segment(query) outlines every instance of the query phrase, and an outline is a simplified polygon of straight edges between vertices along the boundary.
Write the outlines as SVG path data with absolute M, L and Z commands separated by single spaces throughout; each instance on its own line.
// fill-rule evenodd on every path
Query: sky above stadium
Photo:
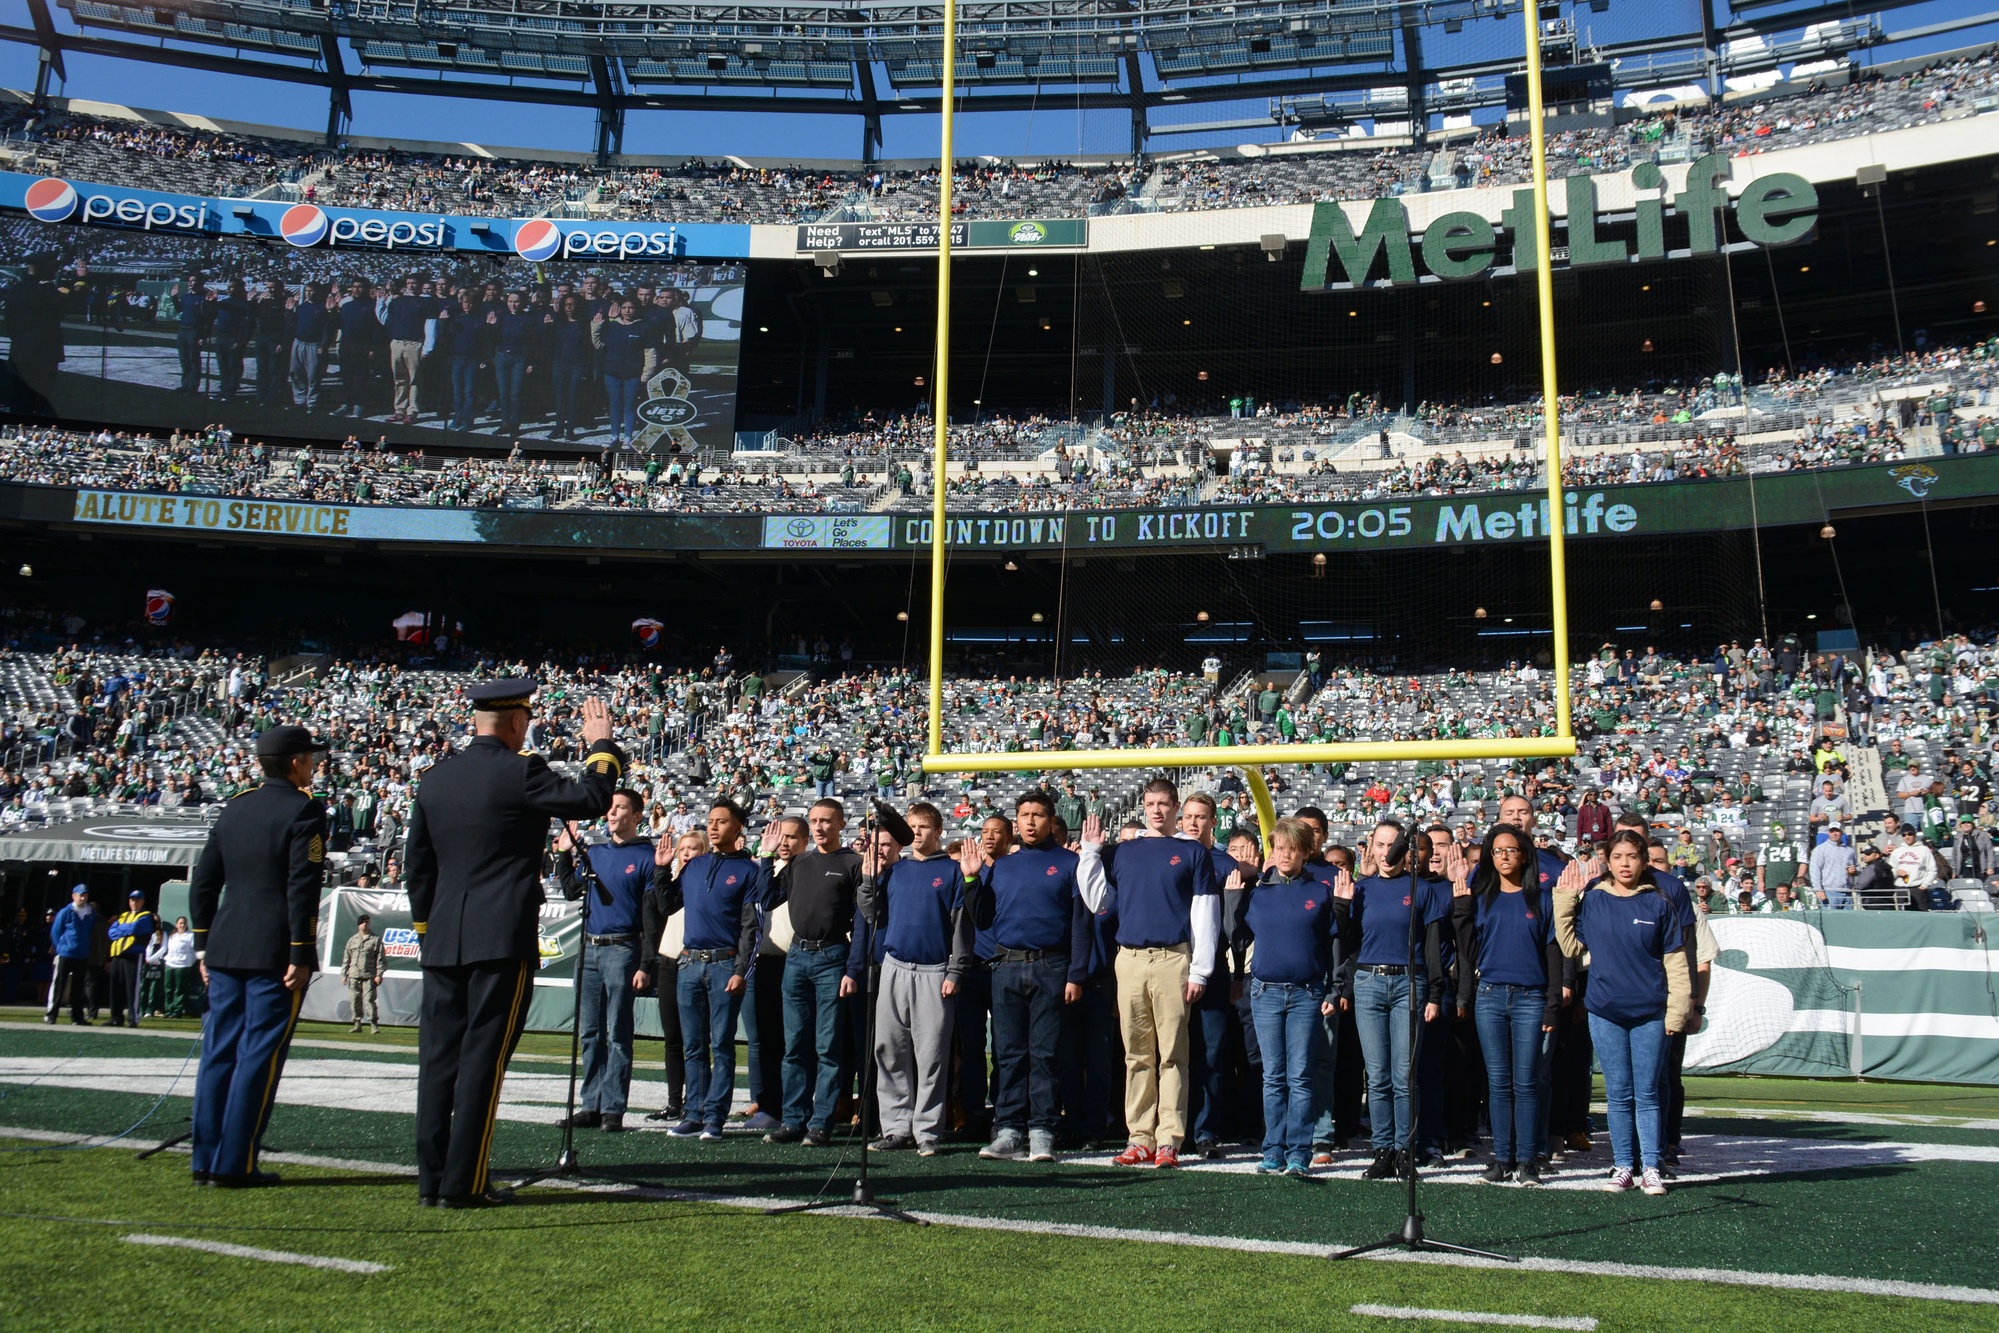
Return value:
M 70 80 L 57 91 L 72 97 L 314 130 L 324 129 L 327 114 L 324 94 L 318 88 L 70 53 L 65 56 Z M 591 111 L 447 97 L 417 97 L 356 93 L 351 131 L 355 134 L 551 149 L 588 150 L 594 133 Z M 859 117 L 657 112 L 630 113 L 623 145 L 627 153 L 727 155 L 768 158 L 854 158 L 860 154 Z M 958 154 L 1016 157 L 1123 153 L 1129 146 L 1129 120 L 1124 110 L 1085 112 L 1055 92 L 1031 112 L 962 116 L 958 129 Z M 1596 40 L 1617 42 L 1664 29 L 1684 30 L 1694 22 L 1691 0 L 1646 4 L 1617 0 L 1609 14 L 1583 14 Z M 1429 37 L 1432 61 L 1501 57 L 1519 47 L 1512 25 L 1478 24 L 1457 38 Z M 1881 14 L 1881 26 L 1891 36 L 1991 12 L 1973 0 L 1934 0 Z M 1999 37 L 1999 23 L 1909 39 L 1861 54 L 1866 65 L 1973 45 Z M 934 157 L 939 146 L 936 117 L 904 114 L 885 118 L 885 158 Z M 1267 119 L 1268 101 L 1251 90 L 1245 100 L 1162 108 L 1154 112 L 1154 128 L 1175 117 L 1187 124 Z M 1154 137 L 1154 152 L 1277 139 L 1281 132 L 1274 126 Z M 35 80 L 36 52 L 30 45 L 0 44 L 0 86 L 30 90 Z M 53 7 L 59 29 L 77 31 L 66 10 Z M 25 27 L 24 6 L 9 0 L 1 6 Z

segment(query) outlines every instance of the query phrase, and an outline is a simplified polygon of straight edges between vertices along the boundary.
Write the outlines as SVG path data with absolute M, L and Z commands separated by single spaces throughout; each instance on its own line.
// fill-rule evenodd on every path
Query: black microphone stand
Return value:
M 562 1148 L 554 1165 L 533 1171 L 518 1183 L 516 1188 L 524 1188 L 552 1179 L 596 1178 L 623 1184 L 628 1183 L 616 1177 L 585 1172 L 581 1167 L 574 1143 L 578 1073 L 580 1057 L 580 1000 L 589 940 L 590 895 L 594 890 L 608 903 L 609 894 L 590 860 L 579 832 L 572 840 L 571 857 L 578 876 L 584 883 L 579 923 L 579 948 L 572 987 L 571 1039 Z M 550 836 L 551 849 L 555 835 L 552 829 Z M 555 828 L 565 827 L 558 820 Z
M 1451 1253 L 1504 1262 L 1518 1262 L 1516 1257 L 1428 1238 L 1425 1231 L 1424 1218 L 1419 1206 L 1416 1149 L 1419 1134 L 1420 1086 L 1418 1074 L 1423 1018 L 1415 984 L 1423 910 L 1417 867 L 1419 853 L 1427 860 L 1428 835 L 1420 830 L 1412 835 L 1408 873 L 1410 886 L 1409 927 L 1407 946 L 1408 1017 L 1410 1036 L 1406 1077 L 1410 1103 L 1410 1132 L 1402 1146 L 1407 1197 L 1405 1220 L 1400 1230 L 1376 1242 L 1335 1252 L 1329 1258 L 1343 1260 L 1389 1249 Z
M 876 1076 L 874 1052 L 875 1019 L 880 967 L 874 959 L 874 926 L 870 921 L 871 935 L 864 985 L 864 1048 L 861 1065 L 863 1083 L 860 1110 L 860 1154 L 858 1171 L 849 1200 L 817 1199 L 802 1203 L 766 1207 L 765 1215 L 784 1215 L 833 1208 L 861 1208 L 882 1219 L 924 1226 L 930 1223 L 894 1206 L 895 1199 L 876 1198 L 870 1180 L 869 1118 L 876 1099 Z M 870 802 L 863 825 L 871 857 L 876 854 L 876 806 Z

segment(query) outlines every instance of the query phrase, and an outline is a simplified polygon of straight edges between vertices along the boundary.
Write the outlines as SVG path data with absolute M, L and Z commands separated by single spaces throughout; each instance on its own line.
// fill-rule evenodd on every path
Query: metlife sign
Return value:
M 216 199 L 0 171 L 0 211 L 13 210 L 42 222 L 209 236 L 240 236 L 283 243 L 299 249 L 322 247 L 520 257 L 535 263 L 553 259 L 634 262 L 748 258 L 750 228 L 738 224 L 559 221 L 551 219 L 491 219 L 468 216 L 325 207 L 309 202 Z

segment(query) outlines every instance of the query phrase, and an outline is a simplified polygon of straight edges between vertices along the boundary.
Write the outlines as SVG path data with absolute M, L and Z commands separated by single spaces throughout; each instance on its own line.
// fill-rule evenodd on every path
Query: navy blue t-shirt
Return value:
M 907 859 L 896 862 L 889 870 L 886 887 L 887 923 L 883 935 L 886 952 L 904 962 L 921 965 L 948 963 L 951 949 L 952 915 L 962 903 L 964 880 L 958 864 L 943 854 L 927 859 Z
M 1325 882 L 1307 873 L 1293 879 L 1284 878 L 1273 867 L 1249 894 L 1243 917 L 1256 946 L 1251 961 L 1251 976 L 1264 982 L 1329 987 L 1333 939 L 1337 929 L 1332 896 Z
M 1667 988 L 1663 957 L 1682 948 L 1682 933 L 1674 906 L 1658 891 L 1643 891 L 1625 898 L 1605 888 L 1583 893 L 1576 915 L 1575 932 L 1590 953 L 1590 983 L 1585 1000 L 1587 1011 L 1623 1024 L 1642 1023 L 1661 1017 L 1667 1005 Z
M 1402 965 L 1408 963 L 1411 903 L 1411 879 L 1406 873 L 1387 878 L 1371 876 L 1356 880 L 1352 911 L 1361 933 L 1361 946 L 1356 962 L 1362 966 Z M 1451 897 L 1449 882 L 1416 878 L 1415 889 L 1421 926 L 1443 921 L 1450 911 Z M 1424 965 L 1419 932 L 1418 967 Z
M 322 302 L 302 301 L 296 307 L 296 322 L 294 335 L 297 340 L 308 343 L 321 343 L 325 338 L 329 322 L 329 313 Z
M 1483 894 L 1477 898 L 1476 937 L 1478 979 L 1484 983 L 1524 987 L 1546 987 L 1552 982 L 1547 973 L 1547 945 L 1554 936 L 1550 894 L 1536 893 L 1536 903 L 1530 912 L 1525 892 L 1500 892 L 1488 900 Z
M 1169 836 L 1143 836 L 1103 847 L 1105 874 L 1117 893 L 1119 926 L 1116 943 L 1127 948 L 1164 948 L 1190 942 L 1190 916 L 1194 897 L 1218 892 L 1211 850 L 1192 840 Z
M 1031 951 L 1072 952 L 1073 929 L 1084 916 L 1076 878 L 1078 855 L 1062 847 L 1052 845 L 1043 847 L 1023 846 L 984 869 L 982 876 L 991 891 L 992 903 L 991 936 L 996 949 Z

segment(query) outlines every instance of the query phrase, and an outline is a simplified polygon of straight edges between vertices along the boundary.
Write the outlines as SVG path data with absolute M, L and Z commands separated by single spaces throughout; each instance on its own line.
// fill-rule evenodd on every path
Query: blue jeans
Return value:
M 1495 1159 L 1504 1162 L 1527 1162 L 1542 1154 L 1545 1137 L 1535 1139 L 1540 1124 L 1543 1036 L 1541 1025 L 1546 999 L 1545 988 L 1479 983 L 1474 1016 L 1487 1074 L 1490 1118 Z
M 994 975 L 982 960 L 975 960 L 960 982 L 954 1017 L 958 1065 L 953 1091 L 958 1108 L 968 1123 L 978 1125 L 987 1122 L 990 1105 L 988 1043 Z
M 1666 1048 L 1663 1016 L 1630 1025 L 1591 1012 L 1589 1022 L 1595 1052 L 1604 1077 L 1607 1112 L 1615 1165 L 1635 1170 L 1660 1165 L 1661 1127 L 1660 1072 Z
M 634 996 L 630 982 L 637 966 L 634 944 L 587 945 L 578 981 L 578 1021 L 582 1048 L 582 1087 L 579 1110 L 621 1115 L 626 1111 L 631 1074 L 634 1031 Z
M 1223 1106 L 1225 1081 L 1230 1054 L 1229 1037 L 1236 1018 L 1230 995 L 1230 980 L 1225 974 L 1212 979 L 1202 997 L 1189 1011 L 1192 1076 L 1190 1080 L 1190 1138 L 1196 1142 L 1223 1138 L 1227 1120 L 1235 1108 Z
M 476 420 L 476 387 L 478 363 L 476 357 L 455 355 L 450 358 L 449 367 L 451 391 L 451 410 L 448 429 L 459 431 L 471 431 Z
M 579 424 L 579 405 L 580 387 L 587 368 L 582 361 L 557 358 L 552 367 L 552 384 L 554 399 L 555 427 L 560 430 L 574 430 Z
M 522 399 L 527 363 L 527 359 L 524 353 L 502 351 L 496 354 L 493 362 L 502 430 L 516 429 L 521 422 Z
M 687 1075 L 686 1106 L 690 1118 L 700 1118 L 709 1128 L 719 1132 L 728 1115 L 733 1094 L 735 1074 L 734 1033 L 741 1007 L 742 990 L 730 995 L 725 987 L 733 973 L 734 959 L 703 962 L 685 956 L 679 966 L 677 985 Z
M 1850 890 L 1829 888 L 1826 890 L 1827 900 L 1826 906 L 1833 910 L 1850 909 L 1852 904 L 1852 895 Z
M 1037 960 L 1001 962 L 993 971 L 992 1006 L 994 1033 L 994 1120 L 996 1129 L 1042 1129 L 1053 1133 L 1060 1127 L 1056 1091 L 1056 1064 L 1068 960 L 1062 956 Z
M 1413 1126 L 1409 1079 L 1410 1034 L 1409 1010 L 1412 985 L 1418 1010 L 1426 1002 L 1427 976 L 1390 975 L 1358 971 L 1354 981 L 1355 1017 L 1367 1074 L 1372 1146 L 1379 1151 L 1407 1146 Z M 1272 1059 L 1267 1049 L 1264 1054 L 1266 1070 Z
M 1313 1069 L 1316 1056 L 1325 1043 L 1320 1009 L 1326 995 L 1323 986 L 1267 982 L 1253 977 L 1249 983 L 1252 1011 L 1263 1061 L 1264 1134 L 1261 1147 L 1265 1156 L 1282 1155 L 1300 1166 L 1309 1160 L 1313 1139 L 1315 1103 Z
M 626 441 L 632 440 L 638 434 L 639 422 L 636 410 L 642 382 L 638 376 L 627 377 L 606 374 L 605 378 L 610 424 L 615 436 Z
M 838 992 L 848 957 L 849 946 L 842 944 L 815 951 L 794 946 L 784 962 L 782 992 L 785 1038 L 783 1065 L 783 1123 L 788 1126 L 824 1130 L 829 1126 L 843 1082 L 839 1020 L 841 1008 Z

